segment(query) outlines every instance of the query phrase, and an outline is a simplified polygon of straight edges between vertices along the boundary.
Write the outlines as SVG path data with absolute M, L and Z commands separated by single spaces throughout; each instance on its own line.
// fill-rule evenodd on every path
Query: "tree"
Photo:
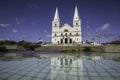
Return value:
M 120 44 L 120 40 L 115 40 L 117 41 L 113 41 L 109 44 L 118 44 L 116 45 Z

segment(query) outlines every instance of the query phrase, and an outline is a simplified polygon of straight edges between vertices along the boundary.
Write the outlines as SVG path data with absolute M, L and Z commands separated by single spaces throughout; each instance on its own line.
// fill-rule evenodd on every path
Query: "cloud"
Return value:
M 0 27 L 9 27 L 11 25 L 9 24 L 0 24 Z
M 108 29 L 112 26 L 110 24 L 106 23 L 105 25 L 104 23 L 101 27 L 97 28 L 96 27 L 96 32 L 101 31 L 99 30 L 103 31 Z
M 46 37 L 50 38 L 52 35 L 51 34 L 47 34 Z
M 31 36 L 23 34 L 23 35 L 20 36 L 19 39 L 30 39 L 34 37 L 32 36 Z
M 21 24 L 18 20 L 17 24 Z
M 16 17 L 16 21 L 17 20 L 20 18 Z
M 11 40 L 8 38 L 0 38 L 0 41 Z
M 18 30 L 14 29 L 12 29 L 13 34 L 14 33 L 18 32 Z
M 44 33 L 48 33 L 48 31 L 46 30 L 44 30 Z
M 21 35 L 20 37 L 21 39 L 29 37 L 26 35 Z
M 111 25 L 107 23 L 107 24 L 102 25 L 100 29 L 101 30 L 105 30 L 109 29 Z

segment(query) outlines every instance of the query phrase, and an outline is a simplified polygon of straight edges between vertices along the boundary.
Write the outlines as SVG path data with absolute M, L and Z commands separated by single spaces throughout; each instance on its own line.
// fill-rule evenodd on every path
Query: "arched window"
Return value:
M 72 35 L 70 32 L 70 37 Z
M 63 33 L 61 33 L 61 36 L 63 36 Z
M 65 28 L 64 32 L 68 32 L 67 28 L 66 30 Z

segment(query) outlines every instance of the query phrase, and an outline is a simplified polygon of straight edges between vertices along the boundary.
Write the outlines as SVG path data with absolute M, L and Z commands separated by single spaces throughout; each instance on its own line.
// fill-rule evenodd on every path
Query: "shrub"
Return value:
M 84 47 L 83 52 L 91 52 L 93 50 L 89 47 Z
M 5 46 L 0 46 L 0 52 L 7 52 L 8 51 Z

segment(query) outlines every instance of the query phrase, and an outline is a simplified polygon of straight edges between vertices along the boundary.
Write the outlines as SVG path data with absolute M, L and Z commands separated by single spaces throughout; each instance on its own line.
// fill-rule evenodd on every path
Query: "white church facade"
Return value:
M 52 22 L 52 39 L 51 37 L 52 44 L 59 44 L 57 45 L 62 44 L 81 44 L 82 40 L 81 31 L 81 18 L 80 20 L 78 10 L 76 5 L 73 19 L 73 24 L 71 27 L 69 24 L 65 23 L 65 24 L 61 26 L 60 24 L 60 20 L 58 10 L 58 8 L 56 8 L 54 19 Z

